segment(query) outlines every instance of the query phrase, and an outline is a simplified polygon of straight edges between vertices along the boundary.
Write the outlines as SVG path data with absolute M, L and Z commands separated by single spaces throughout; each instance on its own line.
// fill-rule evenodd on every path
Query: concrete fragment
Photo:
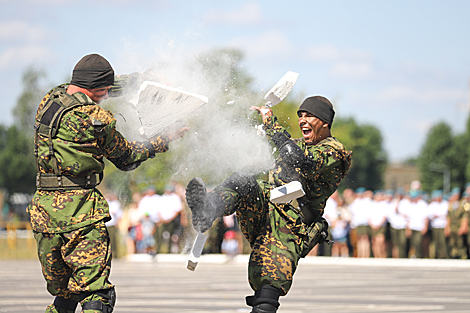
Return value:
M 205 105 L 208 101 L 207 97 L 181 90 L 158 83 L 145 81 L 141 86 L 136 106 L 139 118 L 142 124 L 143 131 L 148 138 L 152 138 L 158 136 L 174 124 L 187 118 L 196 110 Z

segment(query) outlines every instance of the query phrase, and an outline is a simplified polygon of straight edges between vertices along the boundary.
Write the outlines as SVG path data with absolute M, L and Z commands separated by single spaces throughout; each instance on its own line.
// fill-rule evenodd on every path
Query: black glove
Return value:
M 305 257 L 316 245 L 326 242 L 331 245 L 331 241 L 327 240 L 328 234 L 328 230 L 329 226 L 327 221 L 322 217 L 318 220 L 313 222 L 309 228 L 308 238 L 304 244 L 305 244 L 304 248 L 302 252 L 301 257 Z
M 315 161 L 309 157 L 305 156 L 303 150 L 292 141 L 287 135 L 283 132 L 276 132 L 272 137 L 274 144 L 278 147 L 280 155 L 283 161 L 287 164 L 294 167 L 302 169 L 301 170 L 310 168 L 315 165 Z

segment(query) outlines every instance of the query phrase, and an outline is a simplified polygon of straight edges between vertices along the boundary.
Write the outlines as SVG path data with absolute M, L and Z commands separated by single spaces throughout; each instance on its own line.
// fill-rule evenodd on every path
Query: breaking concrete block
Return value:
M 265 100 L 267 100 L 266 107 L 272 107 L 276 105 L 282 101 L 289 93 L 293 87 L 297 80 L 299 74 L 291 71 L 288 71 L 271 89 L 265 96 Z
M 198 232 L 198 233 L 192 248 L 188 259 L 187 268 L 192 271 L 195 271 L 196 268 L 200 257 L 202 253 L 205 243 L 207 239 L 207 236 L 200 232 Z
M 181 90 L 158 83 L 145 81 L 141 86 L 136 106 L 139 118 L 142 124 L 143 131 L 148 138 L 152 138 L 159 135 L 174 124 L 187 118 L 196 110 L 205 105 L 208 101 L 207 97 Z
M 289 183 L 271 190 L 270 195 L 270 201 L 274 203 L 287 203 L 291 201 L 301 197 L 305 195 L 301 183 L 298 181 L 294 181 Z

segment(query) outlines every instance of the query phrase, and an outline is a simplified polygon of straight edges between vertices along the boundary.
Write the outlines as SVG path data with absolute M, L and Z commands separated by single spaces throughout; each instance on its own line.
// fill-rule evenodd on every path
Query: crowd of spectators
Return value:
M 117 257 L 124 253 L 117 250 L 121 238 L 126 238 L 126 254 L 145 253 L 154 255 L 158 253 L 180 253 L 180 239 L 187 224 L 187 220 L 184 208 L 184 190 L 179 184 L 168 184 L 165 188 L 163 194 L 158 194 L 154 185 L 148 186 L 144 192 L 137 192 L 132 195 L 132 200 L 129 206 L 123 210 L 120 203 L 111 192 L 106 197 L 110 207 L 110 212 L 112 219 L 107 224 L 113 248 L 113 255 Z M 113 230 L 119 225 L 119 234 Z
M 408 192 L 387 190 L 346 189 L 342 193 L 336 192 L 327 200 L 323 217 L 329 222 L 329 239 L 335 243 L 331 245 L 324 243 L 314 248 L 310 255 L 339 257 L 380 258 L 454 258 L 465 259 L 469 257 L 470 237 L 469 233 L 470 183 L 462 194 L 459 188 L 454 189 L 447 195 L 438 189 L 428 194 L 415 189 Z M 107 224 L 115 247 L 117 248 L 118 225 L 122 238 L 126 238 L 127 254 L 140 253 L 154 254 L 163 253 L 182 253 L 188 246 L 188 241 L 195 236 L 190 219 L 190 214 L 185 202 L 184 187 L 175 182 L 166 186 L 163 194 L 158 194 L 154 186 L 150 186 L 143 192 L 134 194 L 131 204 L 123 211 L 116 196 L 112 194 L 107 195 L 110 206 L 110 211 L 113 219 Z M 208 232 L 209 239 L 206 244 L 205 253 L 225 253 L 231 258 L 240 253 L 249 253 L 249 246 L 240 231 L 235 214 L 218 219 Z M 113 256 L 123 255 L 113 248 Z
M 342 194 L 336 192 L 328 199 L 325 209 L 324 216 L 330 225 L 329 238 L 335 242 L 331 247 L 323 243 L 313 251 L 310 255 L 319 255 L 366 258 L 370 257 L 381 258 L 391 257 L 398 258 L 445 258 L 468 259 L 470 235 L 468 237 L 469 223 L 468 214 L 470 206 L 470 185 L 462 194 L 459 188 L 453 189 L 449 194 L 445 194 L 440 190 L 436 190 L 429 194 L 418 190 L 412 190 L 408 192 L 387 190 L 371 191 L 361 187 L 354 191 L 349 189 L 344 190 Z

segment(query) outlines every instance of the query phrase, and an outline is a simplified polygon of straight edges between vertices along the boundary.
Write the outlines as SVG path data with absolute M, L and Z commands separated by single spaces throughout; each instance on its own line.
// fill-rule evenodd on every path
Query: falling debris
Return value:
M 207 237 L 202 233 L 200 232 L 199 231 L 195 240 L 188 260 L 187 267 L 190 271 L 195 271 L 196 268 L 200 257 L 202 253 Z
M 276 105 L 282 101 L 289 93 L 292 89 L 297 80 L 299 74 L 291 71 L 289 71 L 278 81 L 264 97 L 267 102 L 265 107 L 271 107 Z

